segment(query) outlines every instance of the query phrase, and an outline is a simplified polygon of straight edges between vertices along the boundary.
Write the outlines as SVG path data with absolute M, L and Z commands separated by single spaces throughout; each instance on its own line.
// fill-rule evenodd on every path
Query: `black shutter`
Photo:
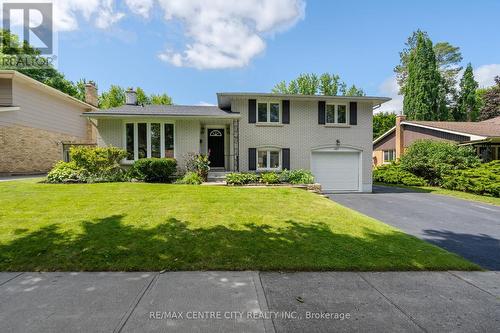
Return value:
M 282 103 L 282 123 L 285 124 L 290 124 L 290 101 L 288 100 L 283 100 Z
M 322 124 L 324 125 L 326 123 L 325 120 L 326 102 L 322 101 L 319 101 L 318 104 L 318 124 Z
M 290 170 L 290 149 L 288 148 L 283 148 L 282 151 L 282 169 Z
M 350 102 L 350 125 L 357 125 L 357 102 Z
M 249 99 L 248 102 L 248 122 L 251 123 L 256 123 L 256 100 L 254 99 Z
M 256 148 L 249 148 L 248 151 L 248 159 L 249 163 L 248 168 L 250 171 L 255 171 L 256 169 Z

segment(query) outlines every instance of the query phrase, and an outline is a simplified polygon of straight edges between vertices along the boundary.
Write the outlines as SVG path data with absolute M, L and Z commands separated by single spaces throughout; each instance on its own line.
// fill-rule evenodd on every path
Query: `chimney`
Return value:
M 98 107 L 98 92 L 95 84 L 93 81 L 89 81 L 89 82 L 85 84 L 85 102 L 93 106 Z
M 137 95 L 136 91 L 133 90 L 133 88 L 129 88 L 125 93 L 126 100 L 126 104 L 129 105 L 137 105 Z
M 404 138 L 404 131 L 403 127 L 400 123 L 406 120 L 406 116 L 401 114 L 396 116 L 395 143 L 395 151 L 396 157 L 395 155 L 396 160 L 399 159 L 404 152 L 405 147 Z

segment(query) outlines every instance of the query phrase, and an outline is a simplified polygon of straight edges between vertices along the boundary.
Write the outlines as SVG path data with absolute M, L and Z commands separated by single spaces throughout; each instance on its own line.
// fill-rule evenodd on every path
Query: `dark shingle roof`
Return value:
M 403 123 L 422 125 L 434 128 L 476 135 L 480 136 L 491 137 L 500 137 L 500 124 L 492 122 L 453 122 L 431 121 L 406 121 Z
M 99 115 L 106 116 L 136 116 L 188 116 L 186 117 L 192 116 L 221 117 L 235 117 L 239 116 L 239 113 L 225 111 L 216 106 L 199 106 L 177 105 L 124 105 L 119 107 L 101 110 L 94 112 L 89 112 L 83 115 L 90 117 Z

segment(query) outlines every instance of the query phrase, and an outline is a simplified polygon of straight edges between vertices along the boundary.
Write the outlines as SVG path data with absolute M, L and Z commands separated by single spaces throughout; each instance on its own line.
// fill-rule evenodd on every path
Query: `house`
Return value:
M 32 174 L 48 172 L 58 160 L 64 159 L 64 155 L 70 145 L 76 144 L 95 145 L 95 132 L 88 119 L 80 117 L 82 113 L 97 110 L 97 91 L 94 85 L 88 84 L 86 88 L 87 92 L 87 103 L 83 102 L 18 72 L 10 70 L 0 70 L 0 174 Z
M 409 121 L 404 118 L 406 117 L 401 115 L 396 117 L 396 126 L 391 129 L 373 141 L 373 164 L 377 166 L 390 162 L 399 158 L 407 147 L 417 140 L 422 139 L 429 139 L 441 141 L 453 142 L 474 147 L 481 158 L 486 161 L 500 159 L 500 117 L 480 122 L 451 122 L 429 121 Z
M 315 96 L 260 93 L 217 93 L 218 106 L 138 105 L 135 91 L 129 90 L 126 94 L 126 105 L 115 108 L 84 113 L 83 117 L 90 119 L 97 129 L 97 146 L 113 146 L 125 149 L 128 153 L 125 163 L 131 163 L 135 160 L 147 157 L 175 157 L 180 166 L 184 166 L 186 153 L 208 153 L 212 170 L 251 172 L 290 169 L 310 169 L 325 191 L 351 191 L 370 192 L 372 188 L 372 116 L 374 107 L 386 102 L 390 98 L 374 97 Z

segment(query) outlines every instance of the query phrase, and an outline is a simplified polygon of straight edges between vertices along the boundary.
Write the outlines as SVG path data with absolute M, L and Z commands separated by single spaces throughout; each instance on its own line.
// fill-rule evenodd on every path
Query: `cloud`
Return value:
M 392 100 L 381 105 L 382 106 L 375 111 L 378 112 L 389 112 L 398 113 L 398 114 L 402 112 L 403 104 L 403 96 L 398 94 L 399 90 L 399 86 L 395 76 L 391 76 L 385 80 L 379 87 L 379 92 L 381 96 L 393 98 Z
M 305 4 L 303 0 L 241 0 L 237 1 L 217 0 L 208 1 L 202 0 L 158 0 L 166 20 L 180 20 L 184 25 L 185 35 L 189 40 L 182 51 L 167 49 L 159 54 L 160 59 L 179 67 L 183 66 L 201 69 L 210 69 L 242 67 L 248 65 L 251 59 L 263 52 L 266 46 L 264 37 L 291 27 L 304 16 Z
M 152 0 L 126 0 L 125 2 L 131 11 L 132 12 L 145 18 L 149 18 L 152 7 L 153 9 L 154 1 Z
M 494 80 L 495 76 L 500 76 L 500 64 L 489 64 L 487 65 L 483 65 L 475 69 L 474 72 L 475 79 L 478 83 L 480 88 L 489 87 L 493 85 L 494 85 Z
M 217 105 L 209 102 L 201 101 L 196 105 L 201 106 L 215 106 Z
M 57 31 L 73 31 L 79 29 L 79 17 L 101 29 L 106 29 L 119 21 L 125 17 L 125 13 L 116 11 L 114 4 L 114 0 L 53 0 L 54 15 L 53 16 L 54 26 Z

